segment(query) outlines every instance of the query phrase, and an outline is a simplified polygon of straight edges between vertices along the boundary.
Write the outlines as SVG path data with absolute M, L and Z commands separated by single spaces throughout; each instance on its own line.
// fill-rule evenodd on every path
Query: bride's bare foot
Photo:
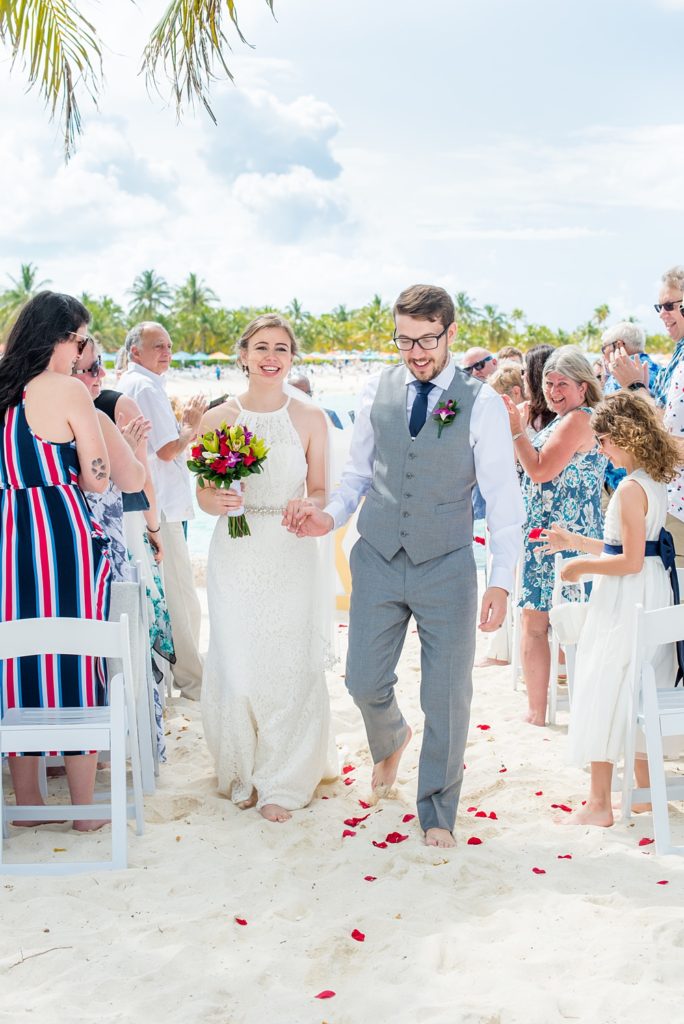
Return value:
M 435 827 L 427 830 L 425 834 L 425 845 L 430 847 L 447 848 L 452 848 L 456 846 L 456 841 L 451 832 L 445 829 Z
M 388 757 L 374 765 L 372 773 L 371 788 L 376 801 L 388 795 L 396 779 L 401 758 L 412 737 L 412 731 L 408 725 L 405 739 L 401 746 Z
M 611 806 L 600 805 L 589 802 L 584 806 L 579 808 L 567 818 L 567 824 L 591 825 L 602 827 L 610 827 L 615 823 Z
M 73 821 L 73 829 L 78 832 L 91 832 L 96 831 L 111 823 L 109 819 L 94 819 L 90 820 L 86 819 L 79 819 Z
M 489 657 L 482 657 L 474 662 L 474 668 L 497 666 L 506 666 L 510 664 L 510 661 Z
M 258 795 L 256 789 L 253 789 L 250 797 L 245 800 L 238 802 L 237 805 L 238 808 L 244 810 L 249 809 L 255 806 L 258 799 Z
M 264 804 L 259 810 L 261 815 L 267 820 L 275 822 L 284 822 L 292 818 L 291 812 L 276 804 Z
M 530 709 L 522 716 L 522 720 L 527 723 L 536 726 L 543 727 L 546 723 L 546 718 L 545 713 L 536 712 Z

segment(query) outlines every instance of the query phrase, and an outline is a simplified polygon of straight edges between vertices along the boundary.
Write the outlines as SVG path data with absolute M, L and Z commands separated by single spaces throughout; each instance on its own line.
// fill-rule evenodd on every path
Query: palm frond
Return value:
M 95 28 L 78 10 L 70 0 L 0 0 L 0 39 L 11 47 L 13 65 L 19 60 L 27 74 L 29 88 L 37 87 L 49 108 L 53 118 L 60 104 L 66 159 L 73 153 L 75 139 L 81 130 L 81 117 L 77 99 L 77 90 L 85 90 L 95 102 L 102 74 L 100 44 Z
M 226 51 L 232 49 L 224 28 L 227 17 L 241 42 L 250 46 L 240 29 L 236 0 L 173 0 L 152 33 L 144 52 L 142 69 L 145 73 L 148 86 L 161 92 L 159 81 L 162 73 L 170 83 L 178 116 L 182 115 L 184 102 L 193 107 L 195 101 L 200 101 L 215 124 L 216 120 L 209 103 L 209 90 L 212 82 L 223 74 L 232 81 L 233 77 L 226 60 Z M 265 0 L 272 13 L 274 0 Z

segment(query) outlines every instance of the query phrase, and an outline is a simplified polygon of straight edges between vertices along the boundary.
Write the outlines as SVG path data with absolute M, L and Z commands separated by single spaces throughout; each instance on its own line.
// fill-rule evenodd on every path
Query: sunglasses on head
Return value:
M 660 303 L 655 303 L 654 308 L 657 313 L 659 313 L 663 310 L 671 312 L 678 308 L 682 312 L 684 313 L 684 307 L 682 304 L 682 299 L 673 302 L 671 301 Z
M 74 368 L 72 371 L 72 375 L 89 375 L 95 379 L 99 376 L 102 365 L 102 361 L 100 356 L 98 356 L 94 363 L 89 368 L 79 369 Z
M 462 368 L 466 374 L 471 374 L 475 371 L 481 371 L 485 367 L 486 363 L 492 360 L 493 356 L 488 356 L 483 359 L 476 362 L 467 367 Z

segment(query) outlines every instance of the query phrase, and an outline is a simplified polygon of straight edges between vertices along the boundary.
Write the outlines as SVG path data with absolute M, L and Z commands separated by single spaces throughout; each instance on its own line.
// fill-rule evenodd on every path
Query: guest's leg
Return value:
M 546 714 L 550 665 L 550 652 L 548 638 L 549 614 L 546 612 L 523 608 L 521 616 L 521 659 L 528 698 L 529 709 L 527 719 L 532 725 L 544 726 L 546 719 Z
M 407 595 L 417 623 L 421 644 L 421 706 L 425 716 L 424 733 L 420 758 L 417 805 L 421 826 L 427 834 L 429 830 L 453 831 L 463 778 L 463 762 L 469 722 L 476 634 L 477 598 L 476 571 L 472 552 L 468 547 L 409 569 Z
M 30 806 L 43 805 L 44 801 L 39 787 L 38 772 L 40 758 L 36 756 L 22 756 L 8 758 L 11 778 L 17 805 L 25 805 Z M 12 824 L 25 827 L 32 827 L 43 823 L 38 821 L 17 821 Z
M 92 804 L 97 763 L 97 754 L 90 754 L 86 755 L 65 756 L 65 765 L 71 800 L 72 804 Z M 107 824 L 108 820 L 98 819 L 76 819 L 72 826 L 78 831 L 92 831 L 98 829 Z
M 406 556 L 402 550 L 389 563 L 361 537 L 354 546 L 350 558 L 352 581 L 349 626 L 349 640 L 345 680 L 347 688 L 363 716 L 371 754 L 375 765 L 399 751 L 407 736 L 407 725 L 399 709 L 394 692 L 397 677 L 395 670 L 402 648 L 411 612 L 405 602 L 404 583 Z
M 196 700 L 200 699 L 202 676 L 202 665 L 198 649 L 201 620 L 201 610 L 194 584 L 193 572 L 188 549 L 181 522 L 167 522 L 161 517 L 161 537 L 164 549 L 163 573 L 164 579 L 164 588 L 171 624 L 176 661 L 172 669 L 173 677 L 183 696 Z

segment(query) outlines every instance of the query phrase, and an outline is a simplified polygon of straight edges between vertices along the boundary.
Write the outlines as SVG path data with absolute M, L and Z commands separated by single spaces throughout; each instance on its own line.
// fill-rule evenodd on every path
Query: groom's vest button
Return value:
M 404 497 L 408 499 L 412 498 L 412 494 L 407 492 L 405 492 L 404 495 Z
M 408 536 L 408 532 L 403 530 L 399 532 L 401 537 L 405 537 Z
M 411 514 L 407 511 L 404 511 L 402 514 L 404 518 L 406 518 Z
M 414 452 L 409 452 L 408 454 L 408 458 L 411 459 L 415 459 L 416 455 Z
M 407 472 L 406 474 L 406 478 L 409 479 L 410 479 L 414 478 L 414 474 L 411 472 Z

